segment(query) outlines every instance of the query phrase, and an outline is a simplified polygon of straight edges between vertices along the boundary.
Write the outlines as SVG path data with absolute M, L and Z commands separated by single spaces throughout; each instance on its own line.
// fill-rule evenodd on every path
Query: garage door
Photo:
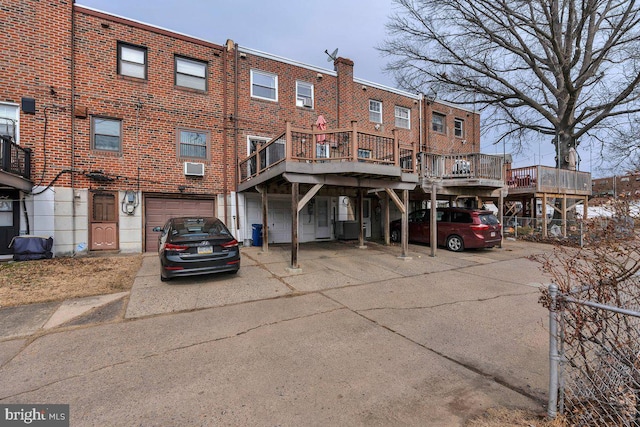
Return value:
M 190 216 L 214 216 L 214 200 L 190 199 L 155 198 L 145 198 L 145 247 L 146 251 L 157 251 L 158 247 L 158 232 L 152 231 L 155 226 L 163 226 L 169 218 L 173 217 Z

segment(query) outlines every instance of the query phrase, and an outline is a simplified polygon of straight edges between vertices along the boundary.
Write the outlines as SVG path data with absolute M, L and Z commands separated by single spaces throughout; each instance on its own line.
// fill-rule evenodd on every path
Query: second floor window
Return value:
M 118 74 L 143 79 L 147 79 L 147 49 L 143 47 L 131 45 L 123 43 L 118 43 Z
M 296 84 L 296 106 L 301 107 L 313 108 L 313 85 L 307 82 L 297 81 Z
M 459 138 L 463 138 L 464 136 L 464 120 L 456 118 L 455 120 L 454 118 L 454 133 L 455 137 Z
M 204 62 L 175 56 L 175 85 L 199 90 L 206 91 L 207 87 L 206 81 L 207 69 L 207 64 Z
M 265 99 L 273 101 L 278 101 L 278 80 L 277 75 L 256 70 L 251 70 L 251 96 L 257 98 Z
M 410 111 L 408 108 L 397 106 L 395 106 L 395 126 L 399 128 L 410 129 Z
M 373 100 L 369 100 L 369 117 L 371 122 L 378 123 L 382 123 L 382 103 L 379 101 Z
M 101 117 L 92 117 L 92 148 L 96 150 L 114 152 L 121 152 L 121 120 Z
M 439 133 L 444 133 L 445 131 L 445 116 L 440 114 L 434 113 L 433 112 L 432 119 L 432 130 Z
M 178 133 L 179 157 L 186 158 L 206 160 L 208 157 L 209 133 L 204 131 L 184 129 L 178 129 Z

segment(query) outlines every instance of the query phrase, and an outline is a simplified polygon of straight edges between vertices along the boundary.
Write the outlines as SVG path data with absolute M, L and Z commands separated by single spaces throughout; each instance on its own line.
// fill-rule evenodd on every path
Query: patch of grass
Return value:
M 133 284 L 135 276 L 141 265 L 142 259 L 142 254 L 89 257 L 62 257 L 50 259 L 0 263 L 0 307 L 16 306 L 20 305 L 64 300 L 70 298 L 74 298 L 114 293 L 129 290 Z

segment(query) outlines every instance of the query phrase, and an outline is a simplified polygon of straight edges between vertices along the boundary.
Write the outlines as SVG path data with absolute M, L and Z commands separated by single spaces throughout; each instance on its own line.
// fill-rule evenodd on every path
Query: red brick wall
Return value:
M 2 78 L 0 78 L 0 101 L 20 104 L 23 97 L 36 99 L 36 114 L 20 113 L 20 145 L 33 149 L 32 164 L 32 180 L 37 184 L 48 184 L 61 170 L 69 167 L 70 156 L 67 148 L 70 144 L 71 114 L 71 30 L 72 1 L 50 0 L 45 2 L 34 0 L 1 0 L 2 19 L 0 23 L 0 36 L 2 40 Z M 59 182 L 69 182 L 69 175 L 63 175 Z
M 48 184 L 64 169 L 74 168 L 79 171 L 101 171 L 116 180 L 107 183 L 90 180 L 80 173 L 74 174 L 76 187 L 81 188 L 176 193 L 180 187 L 193 194 L 213 194 L 235 189 L 235 152 L 242 159 L 247 155 L 247 135 L 272 137 L 284 131 L 287 119 L 296 127 L 310 128 L 320 114 L 326 118 L 328 128 L 349 127 L 354 120 L 361 131 L 388 136 L 395 127 L 394 106 L 411 109 L 411 130 L 398 129 L 397 134 L 401 144 L 418 146 L 420 135 L 420 105 L 412 98 L 376 86 L 353 82 L 354 64 L 349 59 L 337 58 L 338 75 L 323 73 L 319 78 L 316 70 L 249 53 L 238 59 L 237 109 L 235 86 L 234 51 L 227 52 L 224 47 L 75 6 L 75 50 L 71 50 L 72 2 L 59 0 L 43 2 L 30 0 L 20 2 L 0 0 L 6 16 L 3 36 L 5 59 L 0 87 L 0 100 L 19 103 L 21 97 L 35 97 L 38 110 L 35 115 L 21 114 L 21 144 L 34 149 L 33 176 L 36 184 Z M 480 152 L 479 116 L 439 103 L 428 105 L 424 102 L 423 141 L 428 152 Z M 210 158 L 206 161 L 204 178 L 184 177 L 182 160 L 177 155 L 176 131 L 179 127 L 207 131 L 210 135 Z M 119 155 L 91 150 L 91 115 L 122 119 L 122 151 Z M 203 92 L 176 87 L 174 83 L 174 58 L 175 54 L 208 62 L 207 91 Z M 117 72 L 117 41 L 147 47 L 148 78 L 144 80 L 119 76 Z M 250 97 L 250 72 L 252 68 L 278 74 L 278 103 Z M 296 79 L 314 84 L 314 108 L 296 107 Z M 378 131 L 369 119 L 369 99 L 382 101 L 384 122 Z M 446 130 L 442 134 L 431 131 L 431 110 L 446 114 Z M 75 76 L 75 106 L 87 109 L 87 118 L 72 118 L 72 71 Z M 457 139 L 453 132 L 454 117 L 465 119 L 465 136 Z M 71 174 L 62 174 L 56 185 L 69 186 Z M 75 70 L 71 66 L 72 57 L 75 61 Z
M 480 115 L 478 114 L 437 102 L 431 103 L 426 100 L 424 105 L 425 121 L 424 143 L 427 152 L 439 154 L 468 153 L 480 153 Z M 432 117 L 434 113 L 444 115 L 444 132 L 438 132 L 433 130 L 432 125 Z M 454 119 L 462 119 L 464 122 L 463 134 L 462 138 L 455 136 L 454 129 Z
M 88 108 L 88 117 L 75 119 L 76 147 L 76 168 L 88 171 L 99 170 L 118 178 L 112 184 L 80 180 L 80 186 L 93 188 L 124 189 L 174 193 L 178 191 L 178 186 L 186 186 L 185 193 L 210 194 L 223 192 L 225 185 L 231 188 L 235 186 L 232 163 L 224 159 L 233 153 L 228 151 L 224 141 L 225 89 L 223 62 L 226 53 L 221 46 L 198 41 L 84 9 L 78 7 L 76 17 L 76 104 Z M 185 177 L 183 170 L 183 160 L 178 157 L 177 128 L 193 129 L 210 132 L 210 158 L 205 161 L 205 177 Z M 91 149 L 91 115 L 105 116 L 122 120 L 122 154 L 105 153 Z M 117 75 L 118 41 L 147 47 L 147 80 Z M 199 91 L 176 86 L 174 72 L 174 55 L 207 62 L 207 91 Z
M 395 126 L 395 105 L 411 109 L 411 129 L 398 129 L 398 136 L 402 144 L 419 144 L 419 103 L 412 98 L 371 86 L 366 85 L 366 90 L 362 89 L 363 85 L 353 81 L 353 62 L 347 59 L 340 58 L 336 61 L 338 76 L 325 74 L 319 79 L 317 70 L 309 69 L 257 55 L 247 53 L 244 58 L 239 59 L 238 69 L 239 77 L 238 115 L 239 139 L 239 157 L 244 158 L 247 154 L 246 140 L 248 135 L 257 136 L 273 137 L 285 131 L 285 121 L 292 121 L 292 126 L 310 129 L 319 115 L 323 115 L 327 122 L 327 129 L 351 128 L 351 121 L 357 121 L 358 130 L 390 137 Z M 278 102 L 264 100 L 251 97 L 250 73 L 251 68 L 278 75 Z M 314 84 L 314 109 L 296 107 L 296 79 Z M 375 123 L 369 121 L 369 98 L 383 102 L 383 124 L 379 130 L 375 130 Z

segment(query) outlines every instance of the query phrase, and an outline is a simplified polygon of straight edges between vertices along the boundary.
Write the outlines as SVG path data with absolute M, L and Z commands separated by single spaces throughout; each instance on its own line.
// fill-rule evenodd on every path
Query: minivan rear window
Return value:
M 495 225 L 499 224 L 499 221 L 497 217 L 493 214 L 480 214 L 479 217 L 482 224 L 489 225 Z

